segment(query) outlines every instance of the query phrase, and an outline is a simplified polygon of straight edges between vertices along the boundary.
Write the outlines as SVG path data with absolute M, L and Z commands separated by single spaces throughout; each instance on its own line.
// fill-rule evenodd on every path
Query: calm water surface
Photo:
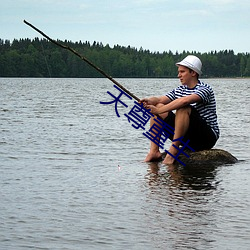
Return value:
M 113 105 L 102 105 L 98 102 L 111 100 L 107 92 L 116 93 L 112 83 L 105 79 L 0 79 L 0 198 L 0 249 L 250 249 L 250 152 L 250 79 L 209 79 L 205 81 L 213 87 L 217 98 L 218 112 L 221 136 L 215 147 L 224 149 L 230 152 L 240 160 L 237 164 L 231 165 L 185 168 L 186 167 L 170 168 L 160 164 L 148 164 L 142 162 L 148 150 L 149 140 L 142 135 L 143 131 L 134 129 L 123 114 L 128 112 L 133 106 L 133 101 L 123 98 L 128 107 L 118 107 L 121 118 L 117 117 Z M 120 79 L 119 81 L 138 97 L 163 94 L 180 84 L 177 79 Z

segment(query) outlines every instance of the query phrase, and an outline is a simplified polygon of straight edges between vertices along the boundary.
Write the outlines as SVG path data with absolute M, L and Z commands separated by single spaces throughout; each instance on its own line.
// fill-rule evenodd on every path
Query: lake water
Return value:
M 204 81 L 212 86 L 216 95 L 218 113 L 221 136 L 215 147 L 227 150 L 239 159 L 238 163 L 230 165 L 200 167 L 191 169 L 183 167 L 169 168 L 160 163 L 154 164 L 142 163 L 148 151 L 149 140 L 131 125 L 123 114 L 128 113 L 133 106 L 133 101 L 125 97 L 122 99 L 129 107 L 119 106 L 120 119 L 116 115 L 114 105 L 101 105 L 99 101 L 109 101 L 113 99 L 106 92 L 118 93 L 108 79 L 1 79 L 0 81 L 0 198 L 0 249 L 166 249 L 249 249 L 250 243 L 250 106 L 250 79 L 208 79 Z M 179 85 L 178 79 L 117 79 L 139 98 L 152 95 L 161 95 Z

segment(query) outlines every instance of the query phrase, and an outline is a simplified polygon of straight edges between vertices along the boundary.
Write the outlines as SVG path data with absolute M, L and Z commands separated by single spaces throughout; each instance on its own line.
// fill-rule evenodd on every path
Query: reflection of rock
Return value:
M 209 149 L 211 150 L 206 150 L 193 152 L 189 151 L 185 153 L 191 157 L 187 158 L 185 155 L 181 154 L 179 155 L 178 159 L 187 165 L 214 165 L 229 164 L 236 163 L 238 160 L 233 155 L 226 151 L 221 149 Z M 163 156 L 164 158 L 165 156 L 165 152 Z

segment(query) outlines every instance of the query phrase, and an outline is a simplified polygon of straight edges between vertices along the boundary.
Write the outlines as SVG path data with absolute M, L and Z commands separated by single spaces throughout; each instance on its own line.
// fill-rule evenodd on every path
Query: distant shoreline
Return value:
M 86 58 L 94 65 L 114 78 L 173 78 L 177 77 L 177 68 L 175 64 L 181 60 L 189 54 L 193 54 L 197 56 L 201 59 L 203 65 L 202 69 L 203 73 L 201 78 L 233 78 L 250 77 L 250 53 L 241 53 L 235 54 L 233 50 L 214 51 L 203 53 L 192 51 L 174 52 L 170 51 L 160 53 L 128 46 L 128 47 L 117 45 L 111 47 L 98 42 L 78 42 L 74 43 L 66 40 L 59 42 L 68 47 L 73 48 L 80 55 L 82 55 Z M 14 39 L 13 41 L 0 39 L 0 77 L 36 77 L 73 78 L 101 78 L 101 74 L 95 69 L 91 67 L 85 62 L 75 55 L 66 50 L 59 47 L 45 39 L 36 38 L 32 40 L 27 38 L 18 40 Z

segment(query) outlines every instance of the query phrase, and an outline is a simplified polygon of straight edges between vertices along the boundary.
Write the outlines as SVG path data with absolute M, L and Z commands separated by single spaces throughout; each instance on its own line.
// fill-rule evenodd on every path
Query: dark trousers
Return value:
M 197 110 L 191 106 L 191 110 L 189 127 L 182 141 L 185 142 L 189 139 L 191 141 L 187 144 L 191 147 L 196 151 L 206 150 L 207 149 L 211 149 L 215 144 L 217 140 L 215 135 L 213 131 L 207 124 L 200 116 Z M 175 115 L 173 112 L 169 112 L 168 116 L 163 120 L 172 127 L 175 128 Z M 173 135 L 170 135 L 168 139 L 173 140 Z

